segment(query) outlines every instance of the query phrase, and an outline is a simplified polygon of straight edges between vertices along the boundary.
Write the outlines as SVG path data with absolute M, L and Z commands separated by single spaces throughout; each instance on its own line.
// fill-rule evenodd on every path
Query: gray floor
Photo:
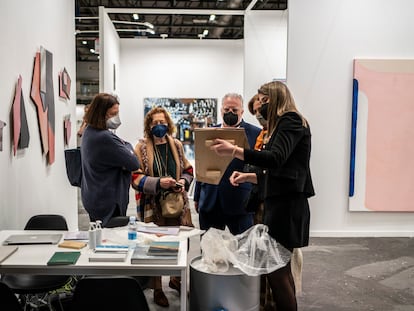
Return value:
M 298 297 L 298 309 L 302 311 L 363 311 L 367 310 L 380 311 L 414 311 L 414 238 L 311 238 L 310 246 L 303 249 L 304 260 L 302 282 L 302 292 Z M 179 293 L 168 287 L 168 277 L 163 277 L 164 289 L 170 304 L 170 308 L 163 308 L 153 304 L 152 293 L 150 289 L 145 290 L 146 297 L 152 311 L 165 310 L 179 310 Z M 200 254 L 199 237 L 190 239 L 189 261 Z M 79 226 L 82 231 L 87 228 L 88 218 L 85 211 L 79 207 Z M 198 225 L 198 215 L 193 211 L 193 224 Z M 132 215 L 133 210 L 127 212 Z M 228 310 L 232 311 L 245 311 L 243 310 Z

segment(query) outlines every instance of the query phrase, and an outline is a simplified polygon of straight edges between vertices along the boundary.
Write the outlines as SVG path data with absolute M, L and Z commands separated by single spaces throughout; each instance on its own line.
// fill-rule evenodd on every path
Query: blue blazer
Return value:
M 243 183 L 237 187 L 231 186 L 229 179 L 233 171 L 243 171 L 245 162 L 238 159 L 233 159 L 230 163 L 225 172 L 218 185 L 214 185 L 200 182 L 196 182 L 194 194 L 194 201 L 198 202 L 199 212 L 208 212 L 216 208 L 221 208 L 223 213 L 229 215 L 239 215 L 246 214 L 246 204 L 249 197 L 252 185 L 249 183 Z M 242 120 L 240 127 L 245 129 L 246 134 L 250 148 L 253 149 L 257 138 L 261 130 L 261 129 L 251 124 L 247 123 Z M 218 125 L 219 128 L 222 125 Z

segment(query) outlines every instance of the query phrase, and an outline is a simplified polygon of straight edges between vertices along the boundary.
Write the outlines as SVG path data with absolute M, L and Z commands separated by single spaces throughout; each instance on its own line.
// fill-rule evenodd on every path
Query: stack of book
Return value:
M 98 245 L 95 249 L 93 254 L 89 254 L 89 262 L 124 262 L 126 259 L 128 255 L 128 246 L 126 245 Z
M 131 260 L 131 264 L 176 264 L 178 259 L 179 241 L 154 241 L 147 245 L 137 245 L 132 255 Z

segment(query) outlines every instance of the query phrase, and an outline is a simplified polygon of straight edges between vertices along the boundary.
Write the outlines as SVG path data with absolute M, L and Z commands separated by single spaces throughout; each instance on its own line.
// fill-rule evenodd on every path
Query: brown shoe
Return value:
M 154 302 L 158 305 L 164 307 L 169 307 L 169 303 L 167 298 L 164 293 L 162 289 L 154 289 Z
M 180 281 L 175 278 L 171 278 L 169 282 L 169 287 L 179 292 L 180 294 L 181 289 L 181 285 Z

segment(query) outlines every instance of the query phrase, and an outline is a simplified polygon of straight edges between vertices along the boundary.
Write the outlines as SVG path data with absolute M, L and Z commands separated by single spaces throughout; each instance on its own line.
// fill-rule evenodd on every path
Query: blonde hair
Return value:
M 263 85 L 258 89 L 258 93 L 268 97 L 269 98 L 268 113 L 268 128 L 271 133 L 276 127 L 279 119 L 283 114 L 289 112 L 295 112 L 301 117 L 303 126 L 308 128 L 308 123 L 307 121 L 298 110 L 292 95 L 287 86 L 283 82 L 277 81 L 273 81 L 267 83 Z

